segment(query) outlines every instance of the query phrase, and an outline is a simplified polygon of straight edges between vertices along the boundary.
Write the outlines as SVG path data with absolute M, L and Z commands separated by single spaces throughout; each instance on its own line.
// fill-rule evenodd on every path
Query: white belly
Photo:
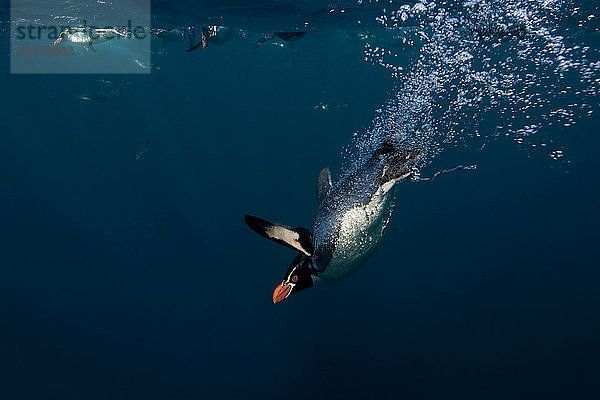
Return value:
M 387 187 L 381 187 L 366 206 L 353 208 L 347 211 L 342 218 L 340 230 L 335 249 L 330 263 L 324 272 L 320 273 L 317 280 L 332 281 L 338 280 L 343 278 L 359 269 L 373 252 L 383 236 L 384 231 L 390 219 L 393 207 L 394 192 L 391 188 L 393 184 Z
M 85 32 L 76 32 L 68 35 L 68 40 L 73 43 L 89 43 L 91 39 L 89 35 Z

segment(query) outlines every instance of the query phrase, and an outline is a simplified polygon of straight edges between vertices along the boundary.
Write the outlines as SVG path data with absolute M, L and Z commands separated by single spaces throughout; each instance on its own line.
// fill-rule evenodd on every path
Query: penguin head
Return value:
M 314 252 L 313 239 L 312 235 L 308 229 L 299 227 L 292 228 L 270 222 L 251 215 L 245 215 L 245 223 L 255 232 L 264 237 L 284 246 L 299 252 L 287 269 L 282 282 L 275 290 L 273 294 L 273 302 L 277 303 L 283 300 L 292 294 L 313 286 L 313 274 L 317 274 L 318 269 L 314 265 L 313 256 Z
M 312 263 L 312 259 L 304 254 L 299 253 L 289 266 L 284 276 L 283 280 L 276 288 L 273 293 L 273 303 L 278 303 L 285 299 L 291 295 L 314 285 L 312 276 L 313 274 L 311 267 Z
M 215 25 L 206 25 L 202 26 L 203 36 L 204 34 L 207 38 L 211 38 L 217 35 L 217 32 L 219 27 Z

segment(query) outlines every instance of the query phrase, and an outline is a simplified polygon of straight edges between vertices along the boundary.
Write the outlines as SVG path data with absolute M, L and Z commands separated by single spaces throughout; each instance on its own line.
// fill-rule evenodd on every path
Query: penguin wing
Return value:
M 324 199 L 330 191 L 332 185 L 330 169 L 327 166 L 320 171 L 318 178 L 317 185 L 317 195 L 320 203 L 322 203 Z
M 254 216 L 246 215 L 245 217 L 245 221 L 250 228 L 261 236 L 274 241 L 287 247 L 298 251 L 308 256 L 312 256 L 313 252 L 313 240 L 312 235 L 308 229 L 299 227 L 300 228 L 291 228 L 281 225 L 272 223 Z
M 202 40 L 201 40 L 196 43 L 197 44 L 192 44 L 192 42 L 190 42 L 190 47 L 184 51 L 188 52 L 191 52 L 197 49 L 198 48 L 202 45 Z
M 195 28 L 193 25 L 192 27 L 188 29 L 188 33 L 189 47 L 186 51 L 187 52 L 191 52 L 195 50 L 202 45 L 203 41 L 204 40 L 199 40 L 198 42 L 194 43 L 196 41 L 196 37 Z

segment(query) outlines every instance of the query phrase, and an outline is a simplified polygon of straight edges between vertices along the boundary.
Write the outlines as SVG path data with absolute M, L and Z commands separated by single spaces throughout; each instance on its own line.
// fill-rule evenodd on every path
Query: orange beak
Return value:
M 286 284 L 280 283 L 274 291 L 273 294 L 273 303 L 277 303 L 282 301 L 283 300 L 288 297 L 293 287 L 294 286 L 290 284 Z

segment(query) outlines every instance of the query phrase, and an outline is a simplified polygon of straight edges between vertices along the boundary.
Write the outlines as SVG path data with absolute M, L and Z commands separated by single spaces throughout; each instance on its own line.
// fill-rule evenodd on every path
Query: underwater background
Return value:
M 152 73 L 148 75 L 20 75 L 10 73 L 9 6 L 2 6 L 3 38 L 0 42 L 0 399 L 255 399 L 421 398 L 512 399 L 547 398 L 597 399 L 600 395 L 600 150 L 598 66 L 584 71 L 576 65 L 595 65 L 600 47 L 595 2 L 549 2 L 557 6 L 547 28 L 564 39 L 565 47 L 590 47 L 586 56 L 574 56 L 573 69 L 561 80 L 555 66 L 528 81 L 550 111 L 587 104 L 566 123 L 541 106 L 528 108 L 517 101 L 519 90 L 498 107 L 470 103 L 461 112 L 436 118 L 436 110 L 408 106 L 404 82 L 417 82 L 410 74 L 436 71 L 437 62 L 420 65 L 425 44 L 396 48 L 398 27 L 376 21 L 404 4 L 385 5 L 367 2 L 153 2 L 153 25 L 171 27 L 221 22 L 248 32 L 221 45 L 186 53 L 187 42 L 166 43 L 166 54 L 159 52 L 161 41 L 153 40 Z M 358 163 L 388 126 L 415 126 L 429 118 L 446 123 L 416 137 L 431 152 L 417 179 L 397 186 L 395 210 L 381 246 L 357 274 L 335 284 L 324 284 L 272 305 L 271 290 L 280 282 L 293 253 L 255 235 L 244 223 L 245 213 L 294 226 L 312 227 L 317 171 L 330 165 L 334 181 Z M 293 43 L 254 44 L 265 32 L 303 29 L 303 22 L 311 21 L 306 37 Z M 368 50 L 380 39 L 397 55 L 391 66 Z M 451 89 L 425 99 L 455 111 Z M 506 50 L 493 37 L 476 44 L 493 55 Z M 536 121 L 505 130 L 501 114 Z M 548 2 L 512 1 L 504 4 L 533 8 L 548 6 Z M 523 65 L 523 78 L 545 67 L 543 62 Z M 546 48 L 533 45 L 528 56 L 532 60 Z M 438 171 L 476 164 L 426 180 Z M 103 57 L 102 44 L 88 57 Z

